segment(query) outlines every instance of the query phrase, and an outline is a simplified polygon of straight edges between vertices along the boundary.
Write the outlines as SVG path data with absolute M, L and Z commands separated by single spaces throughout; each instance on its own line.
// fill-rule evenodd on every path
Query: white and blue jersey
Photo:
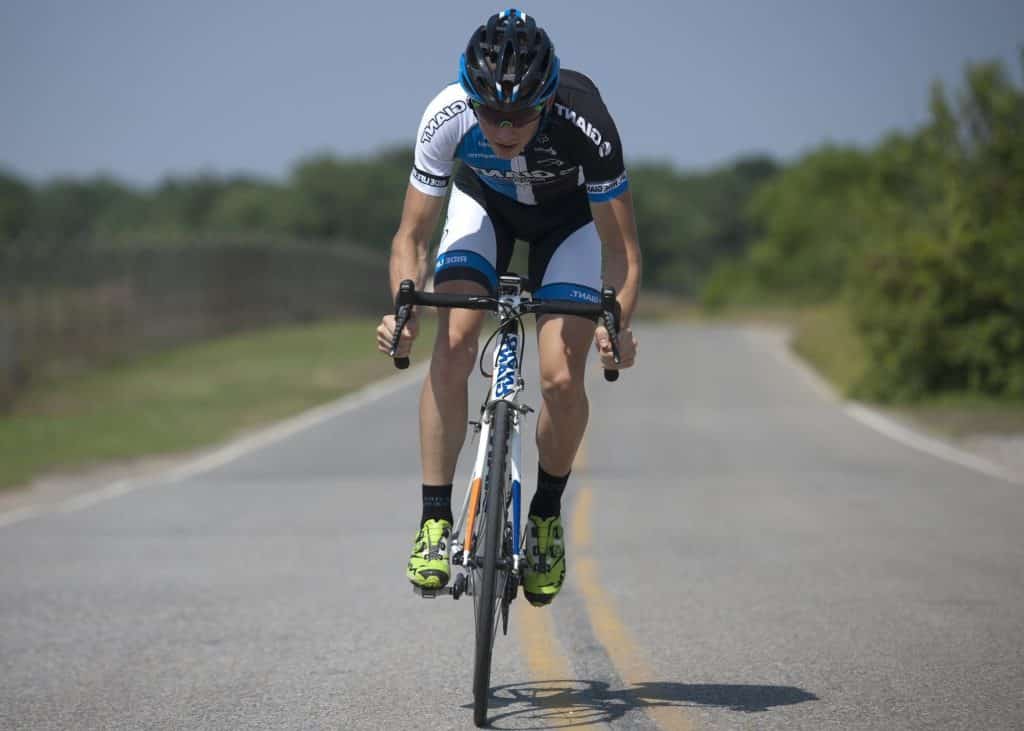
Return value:
M 497 158 L 479 127 L 462 88 L 457 83 L 449 85 L 431 101 L 422 119 L 415 147 L 414 167 L 410 178 L 412 185 L 425 194 L 441 196 L 447 192 L 456 161 L 460 161 L 489 188 L 517 202 L 528 205 L 542 205 L 583 190 L 591 201 L 606 201 L 621 195 L 628 187 L 621 146 L 616 127 L 593 82 L 583 74 L 563 68 L 552 108 L 543 126 L 521 155 L 509 160 Z

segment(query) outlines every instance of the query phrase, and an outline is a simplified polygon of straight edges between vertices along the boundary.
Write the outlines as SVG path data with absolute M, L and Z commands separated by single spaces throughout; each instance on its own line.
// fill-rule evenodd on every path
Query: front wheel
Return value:
M 478 564 L 475 573 L 479 581 L 476 590 L 476 635 L 473 691 L 474 695 L 474 721 L 477 726 L 485 726 L 488 707 L 491 663 L 496 627 L 495 615 L 498 603 L 502 601 L 504 588 L 501 578 L 508 570 L 499 570 L 497 564 L 500 554 L 504 529 L 507 450 L 510 422 L 509 405 L 503 401 L 495 404 L 492 416 L 493 421 L 490 433 L 490 465 L 485 480 L 481 525 L 484 531 L 476 543 Z

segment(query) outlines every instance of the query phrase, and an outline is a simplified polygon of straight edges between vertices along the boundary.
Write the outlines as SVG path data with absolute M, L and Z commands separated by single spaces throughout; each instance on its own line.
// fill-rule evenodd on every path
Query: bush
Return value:
M 884 400 L 913 400 L 930 393 L 964 391 L 996 396 L 1024 397 L 1024 238 L 1008 241 L 992 231 L 951 239 L 939 239 L 924 233 L 914 233 L 888 247 L 870 252 L 859 262 L 851 282 L 852 316 L 865 342 L 871 366 L 864 380 L 855 389 L 855 395 Z
M 946 391 L 963 391 L 1001 397 L 1024 397 L 1024 93 L 1013 85 L 999 64 L 982 64 L 968 69 L 966 86 L 955 114 L 939 86 L 933 91 L 932 122 L 920 135 L 928 154 L 927 164 L 940 182 L 939 193 L 925 203 L 926 214 L 882 244 L 871 246 L 857 263 L 849 285 L 854 318 L 866 342 L 872 366 L 857 391 L 863 395 L 888 400 L 905 400 Z

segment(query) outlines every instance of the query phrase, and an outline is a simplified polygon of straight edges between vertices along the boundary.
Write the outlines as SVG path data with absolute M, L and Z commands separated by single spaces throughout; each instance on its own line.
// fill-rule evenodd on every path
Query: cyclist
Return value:
M 460 60 L 459 81 L 446 87 L 429 103 L 418 131 L 413 167 L 390 259 L 390 283 L 394 293 L 403 279 L 412 279 L 420 289 L 427 278 L 428 237 L 434 230 L 458 160 L 433 276 L 436 292 L 495 295 L 498 275 L 507 271 L 515 239 L 529 242 L 529 282 L 534 298 L 599 302 L 602 282 L 616 287 L 622 310 L 619 367 L 613 362 L 607 331 L 582 317 L 544 316 L 537 321 L 542 399 L 536 434 L 539 458 L 537 488 L 528 512 L 524 593 L 533 605 L 547 605 L 561 589 L 565 574 L 564 540 L 560 516 L 561 498 L 587 423 L 589 409 L 583 381 L 590 340 L 594 340 L 604 368 L 631 367 L 637 346 L 629 326 L 638 295 L 641 261 L 632 203 L 618 132 L 593 82 L 581 73 L 561 68 L 549 36 L 523 10 L 509 9 L 492 16 L 473 33 Z M 443 587 L 449 579 L 447 544 L 452 524 L 451 495 L 456 461 L 466 435 L 468 412 L 467 380 L 475 365 L 484 312 L 441 309 L 430 369 L 419 400 L 423 511 L 406 573 L 412 584 L 429 590 Z M 395 326 L 394 315 L 386 315 L 377 329 L 378 349 L 389 351 Z M 398 355 L 407 355 L 418 328 L 414 317 L 403 331 Z

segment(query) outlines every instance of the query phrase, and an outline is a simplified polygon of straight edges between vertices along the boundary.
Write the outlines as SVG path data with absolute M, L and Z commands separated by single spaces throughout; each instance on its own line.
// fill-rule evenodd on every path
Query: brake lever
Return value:
M 602 304 L 603 312 L 602 317 L 605 327 L 608 332 L 611 346 L 613 359 L 616 365 L 621 364 L 618 340 L 618 323 L 621 317 L 621 307 L 616 298 L 614 287 L 605 287 L 602 291 Z M 604 377 L 609 382 L 614 382 L 619 378 L 619 369 L 604 369 Z
M 415 286 L 413 280 L 403 280 L 396 296 L 396 326 L 394 331 L 389 355 L 394 359 L 394 364 L 397 369 L 408 369 L 411 360 L 407 357 L 394 357 L 397 352 L 402 332 L 412 315 L 415 292 Z

